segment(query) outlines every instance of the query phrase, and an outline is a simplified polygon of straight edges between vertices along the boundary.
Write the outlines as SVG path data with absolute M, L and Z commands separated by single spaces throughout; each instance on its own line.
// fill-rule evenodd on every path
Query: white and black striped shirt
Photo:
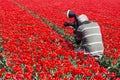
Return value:
M 95 22 L 91 22 L 89 23 L 80 25 L 77 30 L 78 32 L 82 33 L 82 46 L 86 52 L 90 53 L 94 55 L 104 54 L 103 53 L 104 48 L 103 44 L 102 37 L 99 25 Z

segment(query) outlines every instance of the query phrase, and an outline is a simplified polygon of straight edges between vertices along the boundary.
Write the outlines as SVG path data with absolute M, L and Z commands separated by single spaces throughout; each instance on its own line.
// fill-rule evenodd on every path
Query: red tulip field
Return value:
M 120 0 L 0 0 L 0 80 L 120 80 L 120 24 Z M 73 28 L 64 26 L 64 21 L 73 21 L 73 19 L 68 19 L 66 15 L 67 10 L 70 10 L 74 12 L 79 15 L 82 14 L 86 14 L 91 21 L 99 22 L 98 23 L 100 26 L 101 31 L 104 45 L 105 48 L 103 57 L 98 61 L 93 57 L 89 55 L 85 56 L 83 51 L 74 52 L 74 47 Z

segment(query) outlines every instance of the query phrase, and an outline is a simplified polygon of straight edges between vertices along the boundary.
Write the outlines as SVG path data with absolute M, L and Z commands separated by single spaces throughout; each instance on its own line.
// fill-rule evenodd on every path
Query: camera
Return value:
M 64 26 L 74 26 L 74 23 L 68 22 L 64 22 Z

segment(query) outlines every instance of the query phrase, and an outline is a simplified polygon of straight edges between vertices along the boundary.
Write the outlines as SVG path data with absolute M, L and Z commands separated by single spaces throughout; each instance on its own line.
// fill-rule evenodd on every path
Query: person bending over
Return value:
M 67 12 L 67 17 L 69 18 L 73 18 L 74 16 L 75 20 L 75 21 L 71 23 L 72 22 L 66 22 L 65 21 L 64 26 L 72 26 L 74 29 L 74 37 L 76 44 L 80 47 L 75 48 L 74 51 L 78 51 L 83 50 L 84 52 L 84 54 L 90 54 L 92 56 L 97 57 L 101 59 L 102 55 L 103 57 L 104 47 L 102 37 L 102 36 L 101 32 L 100 27 L 97 22 L 90 21 L 86 15 L 84 14 L 82 14 L 78 16 L 73 12 L 69 10 Z M 82 46 L 79 46 L 80 45 Z

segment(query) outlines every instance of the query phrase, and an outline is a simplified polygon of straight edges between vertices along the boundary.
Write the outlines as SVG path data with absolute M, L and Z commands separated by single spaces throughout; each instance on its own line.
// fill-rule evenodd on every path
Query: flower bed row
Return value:
M 66 11 L 69 9 L 73 10 L 75 12 L 80 15 L 80 14 L 84 13 L 87 14 L 88 17 L 92 20 L 97 21 L 101 24 L 105 26 L 109 26 L 113 28 L 117 28 L 118 29 L 120 25 L 120 17 L 119 10 L 120 12 L 119 5 L 120 1 L 118 0 L 114 1 L 110 0 L 105 0 L 101 1 L 99 0 L 95 1 L 97 0 L 91 0 L 93 1 L 90 0 L 86 1 L 82 0 L 78 2 L 77 0 L 73 0 L 69 1 L 65 0 L 64 1 L 56 0 L 58 1 L 54 0 L 50 1 L 51 0 L 45 0 L 43 1 L 39 0 L 35 1 L 31 1 L 31 2 L 27 0 L 16 0 L 19 2 L 23 4 L 24 6 L 33 10 L 38 14 L 41 16 L 45 17 L 46 18 L 50 21 L 51 21 L 56 24 L 60 27 L 61 26 L 63 26 L 63 21 L 67 20 L 66 19 Z M 37 6 L 34 6 L 35 5 Z
M 36 13 L 45 18 L 47 18 L 48 21 L 52 21 L 53 23 L 57 25 L 57 27 L 61 27 L 64 28 L 65 33 L 68 34 L 66 33 L 72 34 L 73 32 L 74 31 L 70 28 L 66 27 L 63 26 L 64 21 L 67 21 L 66 16 L 66 12 L 69 8 L 70 9 L 74 11 L 79 14 L 83 13 L 87 14 L 91 21 L 92 20 L 96 21 L 100 24 L 102 33 L 103 35 L 103 39 L 107 52 L 108 50 L 109 49 L 111 53 L 112 52 L 115 50 L 119 50 L 116 52 L 119 53 L 120 43 L 119 44 L 120 35 L 119 37 L 120 32 L 119 25 L 120 27 L 119 12 L 119 0 L 116 0 L 116 2 L 112 1 L 99 1 L 94 0 L 90 1 L 84 1 L 82 0 L 78 2 L 79 1 L 72 1 L 72 0 L 68 2 L 67 0 L 62 1 L 58 0 L 59 1 L 54 0 L 50 1 L 51 0 L 40 1 L 42 0 L 32 1 L 31 2 L 27 0 L 21 1 L 23 0 L 16 0 L 22 3 L 26 7 L 33 10 Z M 110 7 L 111 11 L 109 9 Z M 91 4 L 93 5 L 88 5 Z M 106 8 L 109 7 L 108 9 Z M 111 7 L 110 5 L 111 3 Z M 105 4 L 107 5 L 104 5 Z M 34 6 L 35 5 L 37 6 Z M 110 43 L 112 44 L 109 44 Z
M 106 54 L 108 58 L 105 57 L 106 60 L 104 60 L 104 59 L 100 61 L 100 64 L 105 67 L 112 69 L 112 71 L 114 71 L 119 74 L 120 74 L 119 63 L 120 45 L 120 41 L 119 43 L 120 37 L 120 27 L 119 29 L 120 23 L 120 17 L 119 10 L 120 12 L 119 5 L 120 1 L 118 0 L 113 1 L 111 0 L 102 0 L 104 1 L 96 0 L 86 0 L 88 1 L 83 0 L 79 1 L 79 2 L 75 0 L 73 1 L 74 0 L 69 1 L 65 0 L 64 1 L 58 0 L 51 0 L 53 1 L 47 0 L 42 1 L 40 0 L 34 1 L 22 0 L 16 0 L 21 3 L 26 7 L 31 10 L 32 10 L 39 15 L 43 17 L 47 18 L 47 20 L 52 22 L 53 23 L 58 27 L 63 28 L 65 32 L 65 34 L 71 34 L 72 36 L 72 32 L 73 32 L 71 28 L 65 27 L 63 26 L 63 22 L 66 21 L 67 21 L 66 16 L 66 12 L 69 8 L 70 9 L 78 14 L 82 14 L 83 13 L 87 14 L 87 16 L 91 19 L 89 20 L 97 21 L 100 25 L 103 37 L 103 40 L 105 48 L 105 56 Z M 117 62 L 113 65 L 115 66 L 111 66 L 114 64 L 111 62 Z M 116 69 L 117 67 L 117 71 Z M 37 6 L 34 6 L 35 5 Z M 114 67 L 116 68 L 113 68 Z

